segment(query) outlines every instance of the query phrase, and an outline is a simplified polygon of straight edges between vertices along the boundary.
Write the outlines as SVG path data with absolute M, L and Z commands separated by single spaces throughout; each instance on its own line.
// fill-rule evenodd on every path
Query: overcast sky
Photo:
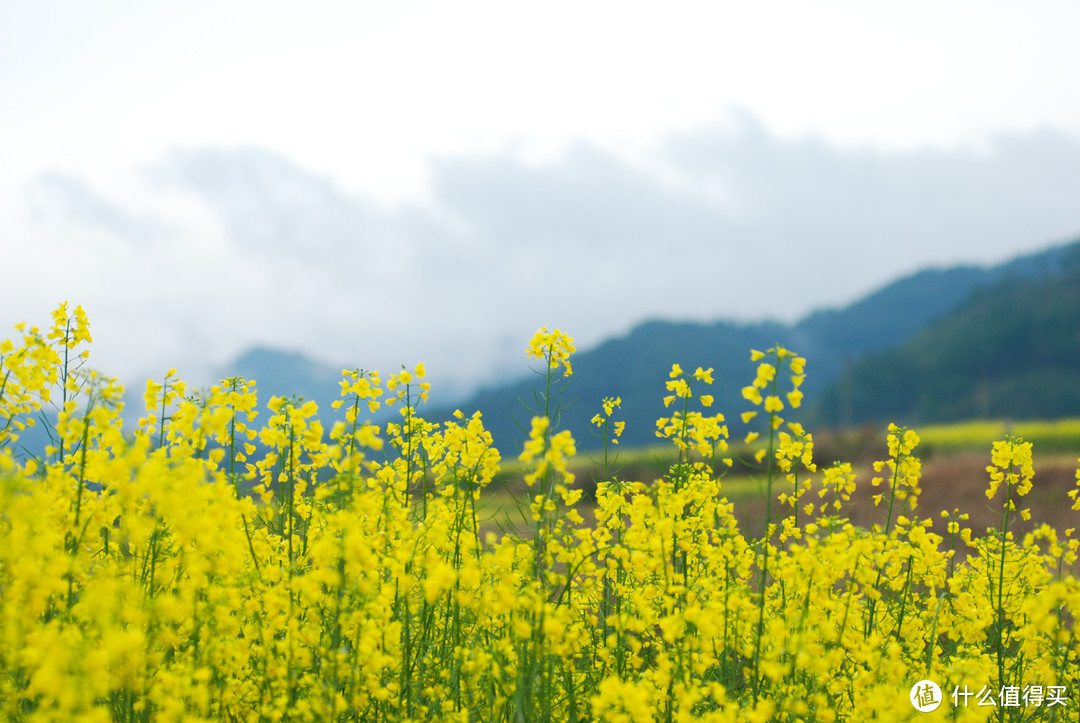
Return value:
M 539 325 L 562 327 L 586 347 L 646 319 L 796 319 L 814 309 L 845 304 L 899 276 L 929 265 L 994 262 L 1080 237 L 1080 99 L 1073 76 L 1080 65 L 1080 4 L 1069 2 L 830 2 L 807 2 L 515 3 L 0 2 L 0 323 L 4 339 L 19 319 L 42 323 L 59 300 L 82 303 L 91 315 L 96 366 L 137 383 L 174 365 L 193 380 L 254 343 L 299 349 L 333 364 L 387 369 L 424 360 L 435 382 L 456 389 L 527 367 L 523 345 Z

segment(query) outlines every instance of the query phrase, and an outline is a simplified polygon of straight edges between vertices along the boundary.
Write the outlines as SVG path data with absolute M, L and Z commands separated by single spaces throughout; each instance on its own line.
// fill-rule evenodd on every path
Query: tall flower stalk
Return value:
M 764 530 L 759 543 L 761 548 L 757 589 L 758 613 L 753 655 L 752 684 L 755 702 L 760 694 L 761 678 L 762 642 L 765 635 L 765 621 L 773 527 L 772 520 L 773 486 L 777 476 L 776 452 L 777 432 L 785 420 L 779 414 L 785 407 L 778 384 L 778 371 L 786 366 L 790 373 L 791 388 L 786 394 L 787 403 L 793 408 L 801 407 L 802 393 L 799 389 L 804 379 L 805 359 L 778 345 L 763 352 L 752 349 L 750 361 L 759 363 L 753 384 L 742 388 L 743 398 L 762 409 L 768 416 L 768 441 L 766 446 L 755 453 L 755 461 L 766 464 L 764 489 L 765 513 Z M 743 423 L 749 423 L 757 414 L 757 409 L 742 414 Z M 755 442 L 761 433 L 752 431 L 744 438 L 747 444 Z

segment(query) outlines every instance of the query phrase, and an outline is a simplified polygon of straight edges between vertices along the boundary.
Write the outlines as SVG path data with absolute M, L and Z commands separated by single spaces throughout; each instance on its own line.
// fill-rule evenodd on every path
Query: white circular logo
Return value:
M 910 699 L 913 706 L 921 712 L 930 712 L 936 710 L 940 705 L 942 701 L 942 692 L 939 686 L 935 682 L 928 680 L 923 680 L 918 682 L 911 688 L 910 695 Z

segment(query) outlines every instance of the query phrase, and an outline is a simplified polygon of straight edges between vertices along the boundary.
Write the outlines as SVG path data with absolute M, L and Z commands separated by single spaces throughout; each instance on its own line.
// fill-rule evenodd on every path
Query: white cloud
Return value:
M 7 326 L 29 315 L 40 320 L 61 297 L 86 305 L 96 332 L 96 364 L 121 376 L 153 374 L 174 365 L 193 376 L 256 342 L 295 348 L 337 364 L 388 369 L 425 360 L 437 386 L 472 385 L 526 366 L 522 348 L 539 325 L 559 325 L 588 345 L 646 318 L 793 318 L 818 307 L 846 302 L 887 281 L 928 264 L 996 261 L 1080 234 L 1080 213 L 1069 190 L 1080 187 L 1080 144 L 1050 132 L 999 138 L 983 150 L 885 152 L 836 147 L 816 138 L 780 138 L 747 113 L 742 120 L 671 135 L 649 152 L 630 158 L 582 141 L 555 158 L 526 160 L 512 151 L 445 155 L 430 165 L 429 202 L 388 206 L 345 188 L 328 172 L 307 168 L 275 151 L 253 147 L 198 147 L 170 153 L 116 181 L 55 170 L 41 176 L 28 187 L 35 216 L 25 219 L 9 268 L 36 269 L 0 291 L 0 321 Z

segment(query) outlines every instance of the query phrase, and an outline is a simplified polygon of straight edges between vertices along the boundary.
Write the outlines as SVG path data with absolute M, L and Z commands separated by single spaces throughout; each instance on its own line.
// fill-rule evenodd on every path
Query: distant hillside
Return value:
M 571 430 L 581 449 L 593 448 L 599 443 L 588 420 L 598 411 L 603 396 L 622 396 L 622 418 L 629 421 L 622 441 L 629 446 L 656 442 L 652 421 L 665 414 L 662 400 L 667 373 L 674 361 L 690 372 L 698 366 L 714 368 L 716 407 L 731 419 L 748 407 L 739 391 L 754 375 L 748 350 L 780 343 L 793 348 L 808 359 L 804 419 L 813 422 L 846 423 L 868 418 L 869 406 L 854 409 L 844 388 L 835 385 L 847 369 L 859 369 L 867 406 L 874 398 L 875 375 L 860 360 L 908 342 L 931 323 L 949 316 L 981 289 L 997 288 L 997 283 L 1034 284 L 1060 276 L 1072 257 L 1080 256 L 1080 241 L 987 268 L 969 266 L 926 270 L 907 276 L 844 308 L 815 312 L 792 326 L 769 322 L 750 324 L 651 321 L 637 326 L 628 334 L 575 354 L 574 373 L 563 402 L 577 401 L 561 421 L 562 427 Z M 522 402 L 533 404 L 533 386 L 539 378 L 525 378 L 514 384 L 483 390 L 461 404 L 462 411 L 480 409 L 497 445 L 504 449 L 517 449 L 525 438 L 519 427 L 526 426 L 531 415 Z M 897 398 L 881 397 L 881 414 L 904 398 L 903 384 L 881 386 L 895 391 Z M 428 419 L 447 419 L 452 409 L 427 410 Z M 910 371 L 902 379 L 911 381 Z
M 560 422 L 561 428 L 570 429 L 580 448 L 586 449 L 599 444 L 588 421 L 599 411 L 603 397 L 621 397 L 623 401 L 618 417 L 629 421 L 622 442 L 633 445 L 655 442 L 654 427 L 646 426 L 663 414 L 662 398 L 666 393 L 664 385 L 673 362 L 679 362 L 691 372 L 698 366 L 715 368 L 717 409 L 730 409 L 747 373 L 749 348 L 770 346 L 783 333 L 783 327 L 775 324 L 737 325 L 721 322 L 710 324 L 663 322 L 654 321 L 640 325 L 624 337 L 610 340 L 590 350 L 579 352 L 573 359 L 574 371 L 562 400 L 564 404 L 575 402 Z M 525 405 L 535 406 L 532 388 L 542 383 L 542 377 L 526 378 L 511 386 L 481 391 L 461 405 L 462 410 L 482 410 L 486 427 L 491 431 L 500 449 L 518 448 L 524 438 L 518 426 L 528 428 L 531 415 Z M 447 416 L 445 410 L 427 414 L 435 419 Z
M 972 293 L 964 303 L 893 349 L 866 356 L 822 394 L 816 407 L 821 421 L 834 424 L 847 416 L 851 422 L 894 420 L 911 424 L 979 417 L 1050 418 L 1080 414 L 1080 247 L 1073 245 L 1058 260 L 1057 272 L 1047 275 L 1008 274 Z
M 923 270 L 900 279 L 846 307 L 814 312 L 795 324 L 650 321 L 574 356 L 574 372 L 563 401 L 574 404 L 561 421 L 585 450 L 599 444 L 589 421 L 606 395 L 623 397 L 621 417 L 629 422 L 622 443 L 632 445 L 655 443 L 653 420 L 665 414 L 662 402 L 667 375 L 674 361 L 691 373 L 696 366 L 714 367 L 716 408 L 733 419 L 747 407 L 739 392 L 754 374 L 748 351 L 781 343 L 808 358 L 803 419 L 814 424 L 846 424 L 869 420 L 904 419 L 934 420 L 991 414 L 1046 416 L 1080 412 L 1069 400 L 1073 382 L 1059 366 L 1039 366 L 1026 349 L 1039 349 L 1051 356 L 1068 353 L 1061 329 L 1069 328 L 1070 290 L 1078 283 L 1073 274 L 1080 251 L 1080 240 L 992 267 L 963 266 Z M 257 381 L 262 405 L 272 396 L 299 395 L 318 402 L 324 416 L 339 392 L 340 371 L 293 351 L 256 348 L 217 370 L 220 377 L 240 375 Z M 498 446 L 506 452 L 520 447 L 532 413 L 525 406 L 534 404 L 532 390 L 540 377 L 525 376 L 518 381 L 479 391 L 456 406 L 467 412 L 481 410 Z M 1023 404 L 1025 373 L 1038 382 L 1056 374 L 1058 393 L 1043 401 L 1036 394 Z M 422 414 L 433 421 L 449 419 L 454 408 L 426 408 Z M 1010 336 L 1003 327 L 1005 318 L 1016 326 Z M 1031 328 L 1040 328 L 1040 339 L 1031 339 Z M 975 393 L 970 380 L 981 380 Z M 1049 344 L 1062 346 L 1052 354 Z

